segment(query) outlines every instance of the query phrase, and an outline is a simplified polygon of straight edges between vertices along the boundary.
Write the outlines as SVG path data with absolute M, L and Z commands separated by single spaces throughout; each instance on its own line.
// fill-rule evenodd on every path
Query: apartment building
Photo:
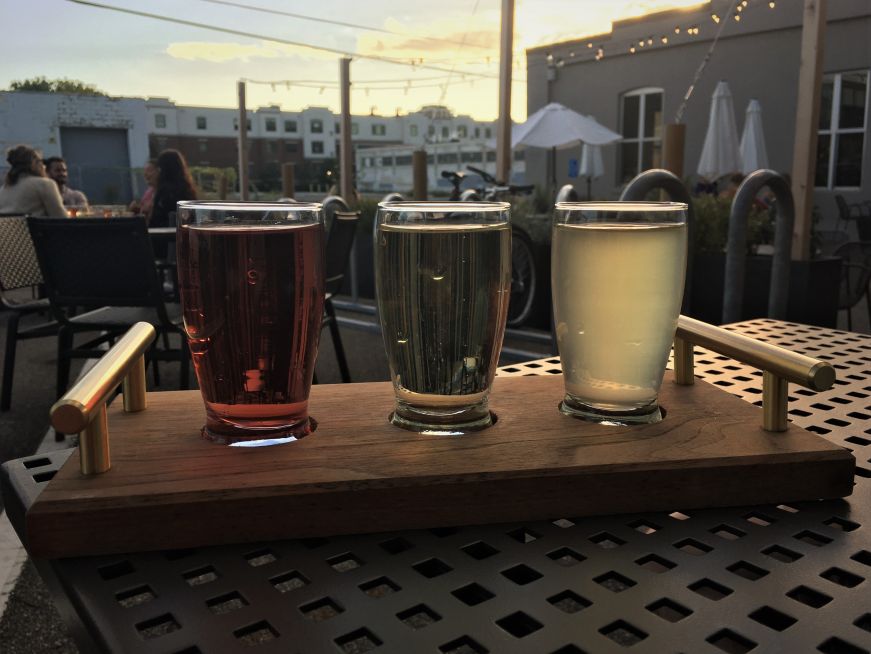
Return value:
M 238 109 L 180 105 L 166 98 L 114 98 L 23 92 L 0 92 L 0 148 L 26 143 L 42 150 L 45 156 L 60 155 L 67 159 L 71 173 L 71 186 L 82 188 L 93 202 L 125 201 L 141 192 L 143 183 L 137 169 L 166 147 L 181 150 L 192 167 L 238 167 Z M 323 177 L 339 155 L 340 116 L 325 107 L 311 107 L 291 113 L 273 105 L 248 110 L 245 128 L 248 133 L 250 178 L 261 185 L 278 184 L 282 163 L 296 163 L 298 181 Z M 402 145 L 429 147 L 439 143 L 477 143 L 493 137 L 494 123 L 477 121 L 468 116 L 455 116 L 446 107 L 428 106 L 410 114 L 390 116 L 354 115 L 351 122 L 352 141 L 356 149 Z

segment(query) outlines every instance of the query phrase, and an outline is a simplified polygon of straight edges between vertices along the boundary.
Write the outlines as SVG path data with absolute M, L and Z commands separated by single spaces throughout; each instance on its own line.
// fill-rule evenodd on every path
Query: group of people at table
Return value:
M 9 168 L 0 187 L 0 214 L 15 214 L 42 217 L 73 217 L 88 210 L 88 200 L 84 193 L 69 186 L 67 164 L 62 157 L 50 157 L 44 160 L 38 151 L 26 145 L 19 145 L 9 149 L 5 155 Z M 182 154 L 176 150 L 169 149 L 161 152 L 157 158 L 147 161 L 142 171 L 147 185 L 141 198 L 130 203 L 128 209 L 131 213 L 144 216 L 151 227 L 165 227 L 171 225 L 170 214 L 175 212 L 177 202 L 185 200 L 196 200 L 198 194 L 186 162 Z

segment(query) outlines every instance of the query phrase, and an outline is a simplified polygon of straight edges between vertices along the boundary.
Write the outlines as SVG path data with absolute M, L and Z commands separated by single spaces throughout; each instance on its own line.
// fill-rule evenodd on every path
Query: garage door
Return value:
M 116 129 L 61 127 L 60 133 L 62 154 L 67 162 L 69 170 L 69 185 L 84 192 L 92 204 L 127 204 L 132 198 L 132 192 L 130 174 L 130 160 L 128 146 L 128 131 L 124 129 Z

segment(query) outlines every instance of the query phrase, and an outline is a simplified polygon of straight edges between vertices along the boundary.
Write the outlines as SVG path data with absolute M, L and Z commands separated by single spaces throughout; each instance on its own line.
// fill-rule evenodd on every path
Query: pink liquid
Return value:
M 277 225 L 260 228 L 180 226 L 178 237 L 178 269 L 185 328 L 207 415 L 205 437 L 225 442 L 249 439 L 266 439 L 284 435 L 300 437 L 309 432 L 308 403 L 322 321 L 324 297 L 323 225 Z

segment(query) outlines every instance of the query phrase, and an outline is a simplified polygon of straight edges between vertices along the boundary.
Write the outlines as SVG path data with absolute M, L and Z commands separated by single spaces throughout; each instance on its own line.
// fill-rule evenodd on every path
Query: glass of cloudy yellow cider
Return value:
M 586 202 L 556 204 L 553 228 L 552 259 L 552 286 L 555 327 L 565 384 L 565 396 L 559 407 L 564 414 L 592 421 L 626 425 L 658 422 L 663 419 L 657 398 L 675 332 L 684 288 L 687 251 L 687 204 L 650 202 Z
M 395 408 L 389 419 L 395 425 L 408 430 L 431 434 L 460 435 L 486 428 L 494 422 L 488 407 L 488 398 L 503 341 L 511 283 L 511 234 L 508 203 L 500 202 L 384 202 L 379 205 L 375 235 L 375 268 L 378 309 L 395 395 Z

